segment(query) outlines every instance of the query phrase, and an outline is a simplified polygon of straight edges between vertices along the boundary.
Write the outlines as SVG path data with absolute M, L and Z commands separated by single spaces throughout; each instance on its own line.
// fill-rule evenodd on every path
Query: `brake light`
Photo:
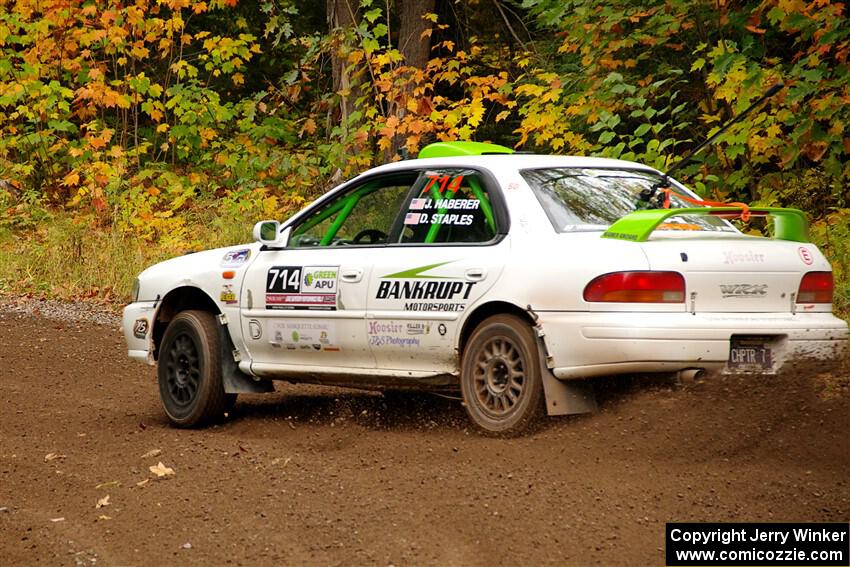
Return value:
M 807 272 L 801 280 L 796 299 L 796 303 L 832 303 L 834 286 L 833 277 L 833 273 L 824 271 Z
M 679 272 L 659 271 L 630 271 L 605 274 L 594 279 L 585 287 L 583 295 L 585 301 L 592 302 L 654 303 L 683 303 L 685 299 L 685 282 L 683 277 Z

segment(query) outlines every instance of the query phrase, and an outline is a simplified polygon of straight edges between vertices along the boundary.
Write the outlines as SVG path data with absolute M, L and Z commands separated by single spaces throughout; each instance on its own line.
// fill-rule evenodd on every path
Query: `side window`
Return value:
M 290 242 L 290 247 L 299 248 L 350 245 L 370 245 L 386 243 L 396 217 L 411 187 L 418 177 L 416 173 L 409 173 L 370 180 L 360 185 L 331 201 L 304 219 L 294 228 Z
M 481 175 L 473 170 L 442 169 L 425 172 L 417 183 L 417 188 L 412 199 L 407 203 L 400 240 L 401 243 L 468 243 L 487 242 L 496 236 L 496 221 L 490 196 Z

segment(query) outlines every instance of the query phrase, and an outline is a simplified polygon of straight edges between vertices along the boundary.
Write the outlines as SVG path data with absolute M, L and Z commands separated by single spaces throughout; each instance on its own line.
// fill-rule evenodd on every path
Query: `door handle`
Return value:
M 340 276 L 342 280 L 348 283 L 354 283 L 358 282 L 362 279 L 363 273 L 363 269 L 345 269 L 347 270 L 342 270 Z
M 468 281 L 483 281 L 486 277 L 487 271 L 483 268 L 471 268 L 466 270 L 465 276 Z

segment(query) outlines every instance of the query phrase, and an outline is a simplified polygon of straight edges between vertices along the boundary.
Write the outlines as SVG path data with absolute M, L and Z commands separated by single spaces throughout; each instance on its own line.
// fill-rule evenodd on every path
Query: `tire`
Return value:
M 190 310 L 179 313 L 167 326 L 161 345 L 157 373 L 161 400 L 165 412 L 173 425 L 182 428 L 198 427 L 221 418 L 229 404 L 235 401 L 235 395 L 231 401 L 224 391 L 222 376 L 220 342 L 217 323 L 213 314 L 203 311 Z
M 476 427 L 486 434 L 506 436 L 520 435 L 532 429 L 545 409 L 542 379 L 540 371 L 537 343 L 532 328 L 522 319 L 513 315 L 497 315 L 484 320 L 475 330 L 463 351 L 461 370 L 461 389 L 467 413 Z

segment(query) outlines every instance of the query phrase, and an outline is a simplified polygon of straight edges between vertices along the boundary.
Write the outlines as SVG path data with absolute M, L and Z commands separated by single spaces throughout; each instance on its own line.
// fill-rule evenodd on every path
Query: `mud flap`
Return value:
M 594 392 L 590 384 L 580 381 L 565 382 L 556 378 L 547 365 L 548 353 L 542 337 L 538 335 L 537 339 L 541 377 L 543 383 L 547 414 L 551 416 L 590 413 L 596 412 L 598 408 Z
M 218 326 L 220 336 L 222 377 L 225 392 L 229 394 L 256 393 L 265 393 L 274 391 L 274 384 L 269 380 L 255 380 L 250 376 L 246 374 L 239 369 L 238 364 L 234 359 L 233 354 L 234 346 L 225 325 Z

